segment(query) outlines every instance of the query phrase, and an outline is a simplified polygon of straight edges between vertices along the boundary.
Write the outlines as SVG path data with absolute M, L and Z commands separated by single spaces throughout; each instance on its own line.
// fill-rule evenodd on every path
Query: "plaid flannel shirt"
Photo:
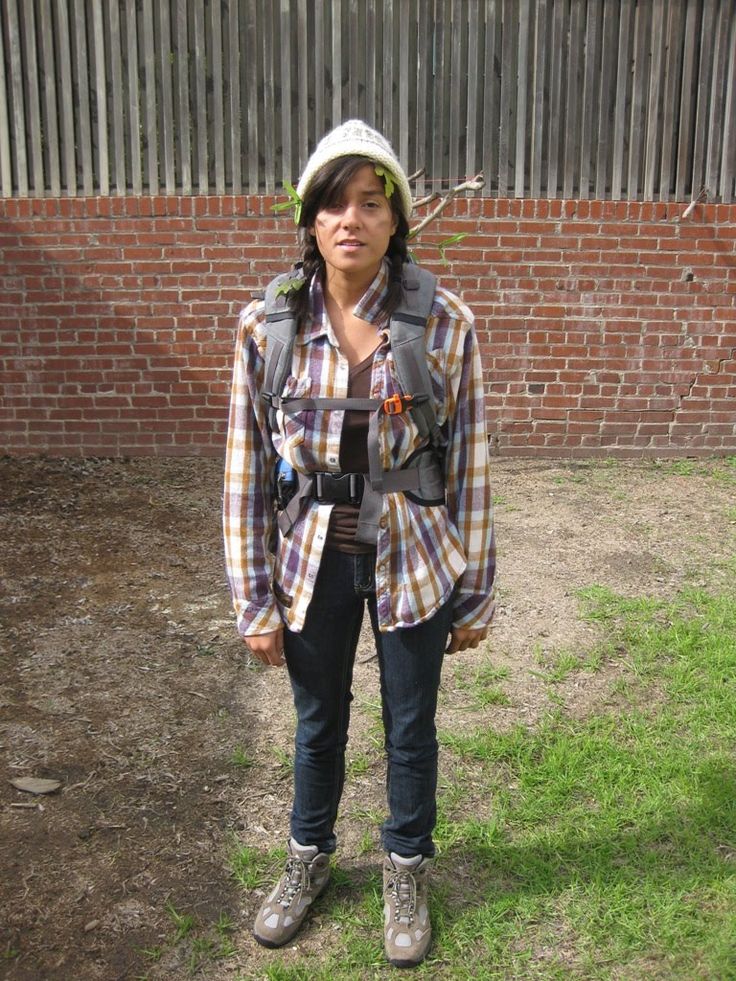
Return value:
M 438 421 L 449 437 L 445 460 L 446 505 L 421 506 L 402 493 L 384 494 L 376 551 L 376 592 L 379 627 L 383 631 L 414 625 L 430 617 L 450 596 L 457 583 L 453 626 L 478 629 L 490 623 L 494 609 L 495 550 L 481 364 L 470 310 L 454 295 L 438 286 L 426 331 L 427 355 Z M 301 630 L 312 598 L 333 505 L 308 500 L 287 537 L 277 532 L 273 507 L 273 478 L 277 453 L 297 470 L 338 472 L 343 411 L 304 411 L 294 415 L 277 414 L 276 431 L 270 431 L 268 405 L 261 396 L 266 343 L 264 301 L 253 301 L 240 315 L 232 384 L 224 495 L 224 537 L 227 568 L 240 634 L 247 636 L 273 631 L 284 623 L 293 631 Z M 321 286 L 316 277 L 309 286 L 312 316 L 296 337 L 290 375 L 281 394 L 293 397 L 346 398 L 349 364 L 339 348 L 325 309 Z M 353 312 L 376 329 L 378 346 L 372 363 L 371 396 L 380 400 L 400 392 L 393 363 L 388 326 L 378 311 L 388 285 L 386 262 Z M 400 468 L 422 442 L 409 412 L 381 416 L 379 444 L 384 470 Z

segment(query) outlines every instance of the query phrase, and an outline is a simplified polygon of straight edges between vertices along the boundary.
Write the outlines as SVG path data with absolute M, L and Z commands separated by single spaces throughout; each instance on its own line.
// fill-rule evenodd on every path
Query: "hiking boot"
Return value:
M 427 891 L 427 875 L 433 863 L 432 859 L 419 855 L 405 859 L 393 852 L 385 856 L 383 868 L 384 925 L 385 950 L 388 961 L 395 967 L 411 967 L 420 964 L 427 954 L 431 941 L 431 926 L 429 917 Z
M 327 886 L 330 876 L 329 855 L 319 852 L 317 846 L 301 846 L 292 837 L 288 844 L 288 854 L 284 872 L 276 885 L 263 903 L 256 917 L 253 931 L 255 939 L 262 945 L 269 948 L 277 948 L 286 944 L 296 935 L 311 905 Z

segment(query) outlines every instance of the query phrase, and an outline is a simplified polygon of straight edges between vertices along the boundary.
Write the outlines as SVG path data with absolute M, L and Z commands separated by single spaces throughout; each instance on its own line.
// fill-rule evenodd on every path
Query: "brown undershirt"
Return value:
M 345 412 L 341 436 L 339 458 L 341 473 L 367 473 L 369 468 L 367 446 L 369 412 L 349 410 Z M 333 506 L 326 541 L 326 547 L 351 554 L 370 553 L 375 547 L 354 540 L 358 521 L 359 505 L 340 503 Z M 374 352 L 349 370 L 348 385 L 348 397 L 369 398 Z

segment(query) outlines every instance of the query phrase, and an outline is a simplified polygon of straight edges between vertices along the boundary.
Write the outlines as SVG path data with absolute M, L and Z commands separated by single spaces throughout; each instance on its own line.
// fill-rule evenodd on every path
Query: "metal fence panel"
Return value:
M 3 196 L 274 193 L 287 179 L 295 183 L 311 149 L 327 128 L 359 115 L 387 134 L 408 171 L 425 170 L 416 187 L 419 194 L 484 171 L 485 195 L 680 200 L 706 192 L 709 200 L 733 201 L 736 188 L 736 3 L 726 0 L 103 0 L 2 0 L 0 30 L 0 186 Z

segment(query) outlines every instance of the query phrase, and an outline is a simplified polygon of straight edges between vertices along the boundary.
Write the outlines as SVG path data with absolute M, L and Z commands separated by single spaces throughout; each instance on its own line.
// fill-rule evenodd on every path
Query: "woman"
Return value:
M 278 290 L 299 326 L 287 378 L 269 404 L 265 388 L 267 323 L 264 301 L 255 301 L 242 312 L 235 360 L 228 443 L 224 523 L 227 563 L 239 630 L 251 655 L 267 666 L 287 665 L 297 714 L 291 830 L 285 871 L 256 916 L 254 935 L 263 946 L 279 947 L 291 940 L 329 879 L 329 857 L 336 847 L 334 827 L 343 786 L 354 657 L 366 603 L 369 611 L 378 655 L 387 759 L 388 818 L 383 827 L 386 955 L 392 964 L 406 967 L 423 961 L 431 941 L 426 878 L 435 852 L 432 836 L 436 816 L 437 744 L 434 719 L 443 655 L 476 647 L 485 638 L 493 610 L 494 551 L 481 367 L 469 309 L 453 294 L 434 286 L 424 336 L 435 413 L 445 447 L 440 455 L 433 450 L 399 383 L 389 321 L 406 295 L 407 234 L 412 202 L 407 176 L 386 140 L 365 124 L 354 120 L 337 127 L 319 143 L 298 184 L 302 270 Z M 426 501 L 407 491 L 377 493 L 373 453 L 386 473 L 409 470 L 429 454 L 443 477 L 445 499 Z M 274 471 L 280 458 L 293 468 L 301 483 L 291 520 L 278 529 L 274 514 Z M 372 541 L 361 522 L 363 498 L 370 493 L 377 509 Z M 310 401 L 348 398 L 367 400 L 356 406 Z M 402 411 L 390 412 L 383 401 L 398 395 Z

